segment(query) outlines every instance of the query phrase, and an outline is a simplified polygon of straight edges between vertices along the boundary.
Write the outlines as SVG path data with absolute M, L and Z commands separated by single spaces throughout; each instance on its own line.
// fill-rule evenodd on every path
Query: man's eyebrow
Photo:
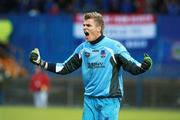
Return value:
M 82 24 L 85 26 L 86 24 L 86 26 L 90 26 L 92 25 L 88 23 L 84 24 L 86 23 Z

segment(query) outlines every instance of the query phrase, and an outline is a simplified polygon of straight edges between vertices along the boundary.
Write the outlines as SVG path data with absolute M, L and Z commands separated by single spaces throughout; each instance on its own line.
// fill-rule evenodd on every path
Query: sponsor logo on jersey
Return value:
M 103 62 L 90 62 L 92 63 L 88 63 L 88 68 L 104 68 L 105 67 Z
M 92 50 L 92 52 L 99 52 L 99 50 Z

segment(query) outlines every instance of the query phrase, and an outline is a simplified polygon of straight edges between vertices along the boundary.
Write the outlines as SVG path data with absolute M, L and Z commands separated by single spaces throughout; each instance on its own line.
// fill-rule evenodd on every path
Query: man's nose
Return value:
M 87 30 L 87 27 L 85 26 L 84 25 L 83 30 Z
M 83 26 L 84 29 L 88 28 L 86 27 L 88 26 Z

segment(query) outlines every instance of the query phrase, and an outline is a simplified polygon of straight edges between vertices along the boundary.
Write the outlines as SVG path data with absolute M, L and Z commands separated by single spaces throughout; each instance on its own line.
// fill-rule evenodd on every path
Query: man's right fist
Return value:
M 29 58 L 32 63 L 35 64 L 39 65 L 41 63 L 41 59 L 39 50 L 40 49 L 36 48 L 35 49 L 31 51 L 30 56 L 30 58 Z

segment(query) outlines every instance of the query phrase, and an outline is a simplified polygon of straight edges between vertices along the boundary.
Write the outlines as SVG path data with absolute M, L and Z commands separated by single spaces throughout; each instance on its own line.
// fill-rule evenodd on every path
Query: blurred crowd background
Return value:
M 180 14 L 180 7 L 179 9 L 180 1 L 178 0 L 1 0 L 0 3 L 0 12 L 2 13 L 21 14 L 34 12 L 42 14 L 46 14 L 46 13 L 50 14 L 67 13 L 72 13 L 83 12 L 92 10 L 96 11 L 100 11 L 102 13 L 108 12 L 109 13 L 119 13 L 123 14 L 138 13 L 144 13 L 163 14 L 176 15 Z
M 143 107 L 167 107 L 180 108 L 180 77 L 179 73 L 180 69 L 180 1 L 178 0 L 0 0 L 0 105 L 33 105 L 33 97 L 28 87 L 35 67 L 29 61 L 29 52 L 36 47 L 40 48 L 41 55 L 44 60 L 55 62 L 62 62 L 67 59 L 68 56 L 71 55 L 75 48 L 84 40 L 79 32 L 82 30 L 78 27 L 78 13 L 82 13 L 90 11 L 97 11 L 106 15 L 111 19 L 114 15 L 120 16 L 124 15 L 129 19 L 137 17 L 141 19 L 143 15 L 151 15 L 146 18 L 153 18 L 147 26 L 150 25 L 150 29 L 145 29 L 145 32 L 141 31 L 141 32 L 146 33 L 152 32 L 153 34 L 151 38 L 145 37 L 127 39 L 129 38 L 117 39 L 124 44 L 132 55 L 134 57 L 140 61 L 143 59 L 143 53 L 145 52 L 149 53 L 153 60 L 153 68 L 148 72 L 139 76 L 133 76 L 125 72 L 124 75 L 125 95 L 123 105 L 126 107 L 132 106 Z M 62 76 L 47 72 L 51 79 L 51 86 L 49 92 L 49 105 L 82 105 L 83 95 L 83 85 L 81 79 L 81 72 L 79 70 L 69 75 Z M 118 30 L 126 34 L 123 30 L 124 28 L 128 30 L 134 28 L 130 25 Z M 136 26 L 136 28 L 142 27 L 147 24 L 140 21 L 140 26 Z M 110 35 L 120 36 L 112 30 Z M 121 23 L 117 24 L 121 28 Z

